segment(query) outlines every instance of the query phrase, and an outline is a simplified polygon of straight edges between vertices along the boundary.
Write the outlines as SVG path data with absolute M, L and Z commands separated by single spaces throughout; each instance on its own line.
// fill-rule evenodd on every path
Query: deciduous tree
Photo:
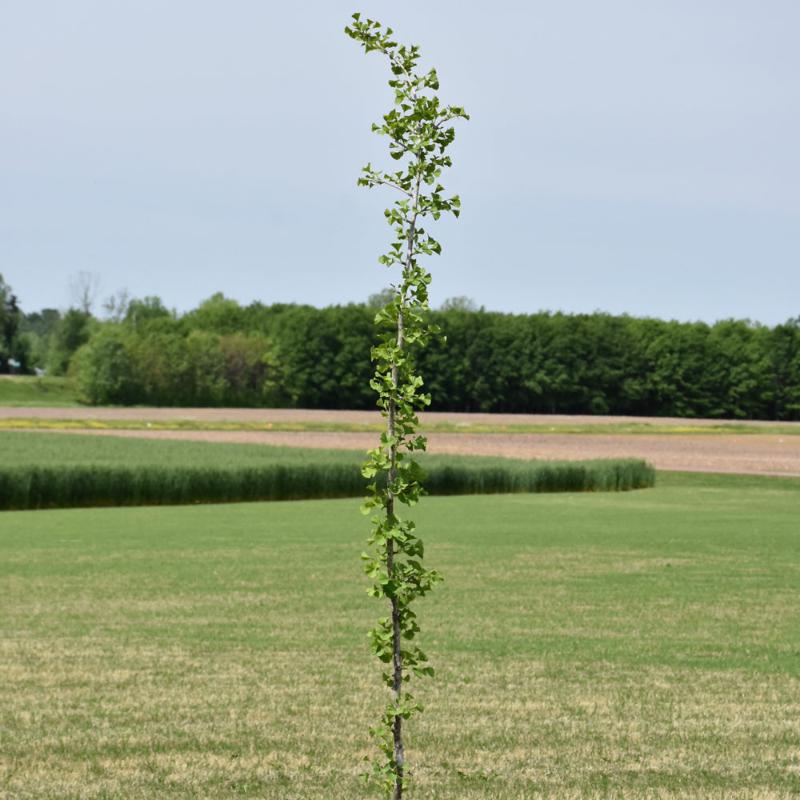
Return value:
M 438 220 L 445 213 L 460 214 L 459 196 L 448 196 L 440 182 L 442 171 L 452 165 L 447 150 L 456 135 L 452 121 L 468 118 L 462 107 L 443 105 L 436 94 L 440 83 L 435 69 L 419 71 L 420 47 L 397 44 L 390 28 L 356 14 L 345 32 L 368 52 L 378 52 L 387 59 L 392 76 L 389 81 L 395 104 L 372 129 L 388 140 L 389 155 L 396 163 L 395 171 L 385 171 L 367 164 L 358 183 L 365 187 L 389 187 L 398 197 L 384 213 L 393 235 L 387 251 L 378 258 L 381 264 L 401 270 L 390 299 L 377 313 L 378 342 L 371 351 L 375 369 L 370 385 L 378 393 L 378 403 L 387 422 L 378 446 L 370 452 L 362 474 L 372 481 L 364 509 L 367 514 L 374 510 L 369 552 L 364 554 L 365 570 L 372 580 L 370 594 L 387 602 L 388 610 L 370 633 L 374 652 L 386 666 L 383 678 L 392 693 L 379 724 L 372 730 L 382 754 L 373 765 L 372 775 L 395 800 L 402 798 L 407 774 L 402 723 L 422 708 L 409 690 L 410 677 L 434 674 L 426 655 L 414 641 L 420 630 L 412 604 L 442 579 L 438 572 L 423 566 L 424 547 L 413 522 L 400 516 L 398 504 L 414 505 L 422 493 L 422 471 L 411 455 L 426 448 L 426 438 L 418 433 L 418 410 L 431 403 L 414 363 L 414 350 L 424 346 L 435 331 L 427 319 L 430 276 L 421 259 L 441 252 L 441 246 L 423 226 L 426 219 Z

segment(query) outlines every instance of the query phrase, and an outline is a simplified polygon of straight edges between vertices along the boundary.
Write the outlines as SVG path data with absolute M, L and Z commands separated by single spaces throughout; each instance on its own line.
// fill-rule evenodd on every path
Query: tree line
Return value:
M 461 299 L 431 313 L 431 321 L 441 327 L 447 341 L 433 340 L 417 359 L 435 410 L 528 413 L 602 414 L 800 420 L 800 317 L 772 327 L 733 319 L 710 324 L 611 315 L 550 313 L 512 314 L 484 311 Z M 7 353 L 13 352 L 22 372 L 38 367 L 52 374 L 70 375 L 85 402 L 100 404 L 218 405 L 356 409 L 375 408 L 374 392 L 369 388 L 373 320 L 380 296 L 364 303 L 318 308 L 306 305 L 254 303 L 245 307 L 218 293 L 184 315 L 168 310 L 157 297 L 128 300 L 103 320 L 82 309 L 21 313 L 15 299 L 11 312 L 6 288 L 3 305 L 0 370 L 9 371 Z

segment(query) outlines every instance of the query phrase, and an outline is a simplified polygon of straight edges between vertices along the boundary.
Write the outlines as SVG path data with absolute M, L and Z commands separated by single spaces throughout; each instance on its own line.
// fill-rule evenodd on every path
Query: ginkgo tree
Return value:
M 381 752 L 367 776 L 375 779 L 394 800 L 402 798 L 408 778 L 402 724 L 422 708 L 408 689 L 413 676 L 433 675 L 433 668 L 415 640 L 420 629 L 411 603 L 428 592 L 442 579 L 440 573 L 423 565 L 424 548 L 413 521 L 399 515 L 398 505 L 414 506 L 423 492 L 423 473 L 413 454 L 426 448 L 426 438 L 418 432 L 418 411 L 431 403 L 414 363 L 414 351 L 439 332 L 427 320 L 430 274 L 421 262 L 423 257 L 441 253 L 441 245 L 423 226 L 427 220 L 437 220 L 444 214 L 460 215 L 460 197 L 447 195 L 440 181 L 442 172 L 453 164 L 446 152 L 455 138 L 454 120 L 469 118 L 462 107 L 443 104 L 438 98 L 439 80 L 435 69 L 419 70 L 420 48 L 396 43 L 392 29 L 355 13 L 345 32 L 368 52 L 376 52 L 387 58 L 395 104 L 371 130 L 387 139 L 389 155 L 396 163 L 393 170 L 381 170 L 367 163 L 357 184 L 368 188 L 388 187 L 397 197 L 384 214 L 393 234 L 391 242 L 378 261 L 385 266 L 399 269 L 399 279 L 392 286 L 391 299 L 376 313 L 377 342 L 371 351 L 375 369 L 371 382 L 387 425 L 376 448 L 370 450 L 362 472 L 370 482 L 363 511 L 373 514 L 369 550 L 362 555 L 366 572 L 372 580 L 370 595 L 387 602 L 387 610 L 370 633 L 373 650 L 385 667 L 383 678 L 391 693 L 380 722 L 372 730 Z

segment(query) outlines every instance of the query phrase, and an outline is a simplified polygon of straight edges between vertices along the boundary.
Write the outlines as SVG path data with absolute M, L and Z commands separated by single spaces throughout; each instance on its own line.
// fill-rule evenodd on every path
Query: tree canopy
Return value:
M 744 320 L 725 320 L 712 324 L 609 315 L 552 313 L 514 314 L 456 308 L 429 312 L 431 321 L 441 327 L 448 344 L 433 341 L 417 359 L 435 410 L 528 413 L 572 413 L 800 420 L 800 316 L 770 328 Z M 133 300 L 124 319 L 99 320 L 75 309 L 63 315 L 51 309 L 23 315 L 5 282 L 1 284 L 3 321 L 2 360 L 17 352 L 28 370 L 39 365 L 54 373 L 70 372 L 80 383 L 88 399 L 98 403 L 233 404 L 318 408 L 374 409 L 374 397 L 368 386 L 374 305 L 367 303 L 317 308 L 307 305 L 254 303 L 245 307 L 219 294 L 182 316 L 167 309 L 157 297 Z M 131 367 L 130 380 L 111 391 L 93 386 L 85 358 L 75 357 L 83 348 L 92 349 L 113 331 Z M 224 364 L 237 364 L 238 379 L 219 377 Z M 245 380 L 240 376 L 252 368 L 254 372 Z

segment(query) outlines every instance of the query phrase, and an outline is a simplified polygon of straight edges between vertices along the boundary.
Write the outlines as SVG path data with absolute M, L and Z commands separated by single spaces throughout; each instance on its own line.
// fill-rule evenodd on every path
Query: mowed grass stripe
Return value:
M 443 570 L 447 581 L 419 606 L 426 647 L 439 671 L 437 681 L 421 683 L 419 695 L 428 708 L 412 728 L 408 753 L 415 767 L 414 798 L 669 798 L 790 798 L 800 792 L 800 666 L 798 481 L 670 476 L 652 492 L 429 498 L 415 510 L 431 564 Z M 379 610 L 363 591 L 358 555 L 367 525 L 351 500 L 176 508 L 100 509 L 3 514 L 0 532 L 0 797 L 78 800 L 176 798 L 367 798 L 357 779 L 382 691 L 364 633 Z
M 0 432 L 0 451 L 4 456 L 0 471 L 0 509 L 29 509 L 92 506 L 201 503 L 318 498 L 356 497 L 364 494 L 367 481 L 360 474 L 360 464 L 364 458 L 359 452 L 269 447 L 260 445 L 227 445 L 198 442 L 146 441 L 79 436 Z M 427 492 L 438 495 L 572 491 L 619 491 L 653 486 L 655 471 L 642 460 L 618 459 L 577 462 L 531 462 L 498 458 L 423 456 Z

